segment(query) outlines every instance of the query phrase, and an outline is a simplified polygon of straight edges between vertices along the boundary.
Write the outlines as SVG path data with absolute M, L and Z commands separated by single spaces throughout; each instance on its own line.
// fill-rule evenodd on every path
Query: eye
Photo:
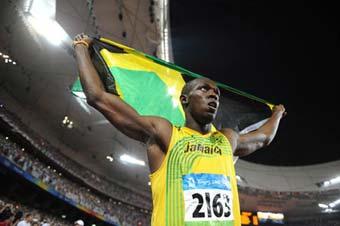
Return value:
M 207 92 L 208 90 L 208 88 L 204 86 L 200 87 L 200 90 L 204 92 Z

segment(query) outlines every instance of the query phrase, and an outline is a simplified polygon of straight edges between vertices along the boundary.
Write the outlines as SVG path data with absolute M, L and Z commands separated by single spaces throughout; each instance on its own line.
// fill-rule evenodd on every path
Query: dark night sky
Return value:
M 271 165 L 304 165 L 340 159 L 340 150 L 338 146 L 340 139 L 340 114 L 338 97 L 340 88 L 339 83 L 335 81 L 340 74 L 340 46 L 339 17 L 338 8 L 327 1 L 319 2 L 302 1 L 298 0 L 290 3 L 279 1 L 236 1 L 214 0 L 205 1 L 189 0 L 170 0 L 171 33 L 175 63 L 188 69 L 262 98 L 274 103 L 281 103 L 285 105 L 288 115 L 282 122 L 277 136 L 271 146 L 245 158 L 246 160 Z

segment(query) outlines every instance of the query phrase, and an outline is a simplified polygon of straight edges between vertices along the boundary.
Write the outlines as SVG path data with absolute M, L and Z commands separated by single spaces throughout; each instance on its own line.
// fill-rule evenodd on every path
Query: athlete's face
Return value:
M 189 110 L 194 119 L 198 121 L 203 124 L 207 124 L 213 122 L 216 116 L 218 110 L 219 104 L 219 100 L 220 92 L 218 88 L 214 82 L 208 79 L 198 79 L 193 86 L 188 96 L 188 101 L 187 110 Z

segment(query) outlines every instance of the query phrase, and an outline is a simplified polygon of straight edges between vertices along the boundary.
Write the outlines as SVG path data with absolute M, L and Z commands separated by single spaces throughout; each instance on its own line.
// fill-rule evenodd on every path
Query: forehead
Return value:
M 218 88 L 215 82 L 209 79 L 205 78 L 199 78 L 201 79 L 197 79 L 195 82 L 195 86 L 194 84 L 195 87 L 202 85 L 207 85 L 213 88 Z

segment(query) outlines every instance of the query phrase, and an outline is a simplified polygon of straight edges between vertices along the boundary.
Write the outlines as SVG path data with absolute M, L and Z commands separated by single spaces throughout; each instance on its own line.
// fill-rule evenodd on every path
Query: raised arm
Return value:
M 118 97 L 105 91 L 105 89 L 93 64 L 90 58 L 88 47 L 92 41 L 87 35 L 77 35 L 74 42 L 75 54 L 78 66 L 80 79 L 85 95 L 86 95 L 88 104 L 92 106 L 103 114 L 116 128 L 129 137 L 142 142 L 147 143 L 151 138 L 156 139 L 152 142 L 157 142 L 163 150 L 166 150 L 169 138 L 171 134 L 171 124 L 165 119 L 158 117 L 141 116 L 131 107 Z
M 231 143 L 233 150 L 234 156 L 238 156 L 240 157 L 248 155 L 261 148 L 267 146 L 271 143 L 275 136 L 281 119 L 286 114 L 285 109 L 283 105 L 278 105 L 274 107 L 272 115 L 265 124 L 255 131 L 242 135 L 230 129 L 225 129 L 221 131 L 228 138 Z

